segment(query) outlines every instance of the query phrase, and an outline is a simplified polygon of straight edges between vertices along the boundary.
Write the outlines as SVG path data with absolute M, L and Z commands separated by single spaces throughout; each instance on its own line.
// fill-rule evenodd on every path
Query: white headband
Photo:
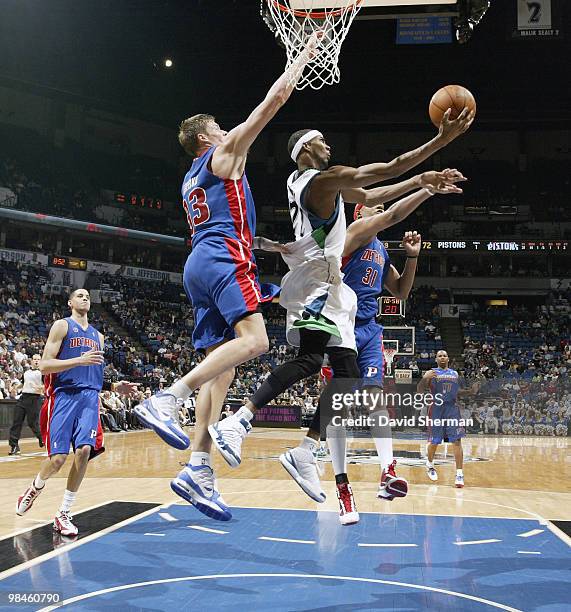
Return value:
M 311 130 L 299 138 L 292 150 L 291 155 L 292 161 L 296 162 L 298 156 L 304 144 L 315 138 L 319 136 L 323 137 L 322 133 L 317 130 Z

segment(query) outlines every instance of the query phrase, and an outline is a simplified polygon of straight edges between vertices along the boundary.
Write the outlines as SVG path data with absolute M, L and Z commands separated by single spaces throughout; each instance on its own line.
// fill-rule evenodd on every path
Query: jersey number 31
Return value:
M 188 224 L 190 225 L 191 234 L 194 234 L 196 227 L 205 222 L 210 218 L 210 210 L 207 203 L 206 191 L 202 188 L 196 188 L 188 194 L 187 198 L 183 200 L 183 206 L 186 212 Z

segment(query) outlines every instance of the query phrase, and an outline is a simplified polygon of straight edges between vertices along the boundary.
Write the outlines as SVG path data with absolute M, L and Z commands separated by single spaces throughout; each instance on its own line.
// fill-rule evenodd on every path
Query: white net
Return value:
M 392 376 L 392 365 L 397 351 L 396 348 L 391 348 L 384 346 L 383 349 L 384 356 L 387 376 Z
M 337 84 L 340 80 L 340 72 L 338 62 L 342 44 L 354 19 L 360 8 L 363 0 L 327 0 L 328 8 L 323 8 L 323 0 L 262 0 L 262 17 L 286 51 L 288 67 L 292 65 L 303 50 L 311 34 L 316 31 L 323 31 L 314 57 L 308 63 L 296 86 L 300 90 L 308 87 L 319 89 L 325 85 Z

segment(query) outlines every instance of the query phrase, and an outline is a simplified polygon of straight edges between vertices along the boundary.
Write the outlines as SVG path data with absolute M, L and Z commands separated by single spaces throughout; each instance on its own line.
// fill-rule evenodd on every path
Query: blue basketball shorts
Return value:
M 356 325 L 355 330 L 356 345 L 358 353 L 357 360 L 363 384 L 366 385 L 382 387 L 383 383 L 384 367 L 384 359 L 382 347 L 382 326 L 377 323 L 374 320 L 364 325 Z
M 257 312 L 262 302 L 270 301 L 279 292 L 279 288 L 273 285 L 261 287 L 258 278 L 257 267 L 253 253 L 237 240 L 230 238 L 204 239 L 192 252 L 187 259 L 183 274 L 184 289 L 193 306 L 194 316 L 193 344 L 196 350 L 204 350 L 234 336 L 234 325 L 248 315 Z
M 103 451 L 103 434 L 99 416 L 99 391 L 93 389 L 63 390 L 54 390 L 52 395 L 46 398 L 42 407 L 40 418 L 41 433 L 47 449 L 48 455 L 63 454 L 69 454 L 71 445 L 74 450 L 86 444 L 92 447 L 92 457 Z
M 429 443 L 437 445 L 444 440 L 451 443 L 456 441 L 465 436 L 465 428 L 459 424 L 461 418 L 459 408 L 453 404 L 444 404 L 440 406 L 433 405 L 430 409 L 428 415 L 431 420 L 428 424 L 428 437 Z M 436 425 L 432 423 L 438 420 L 449 420 L 454 422 L 448 424 Z

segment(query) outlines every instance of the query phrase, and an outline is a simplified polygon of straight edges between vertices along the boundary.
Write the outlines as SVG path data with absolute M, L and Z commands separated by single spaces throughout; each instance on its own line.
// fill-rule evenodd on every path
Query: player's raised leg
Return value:
M 188 463 L 171 482 L 171 488 L 178 495 L 193 505 L 200 511 L 211 518 L 218 520 L 229 520 L 232 516 L 230 509 L 218 491 L 211 458 L 211 452 L 212 440 L 208 432 L 208 425 L 219 420 L 222 406 L 228 390 L 234 378 L 234 369 L 231 369 L 212 380 L 202 385 L 196 399 L 196 424 L 192 450 Z

